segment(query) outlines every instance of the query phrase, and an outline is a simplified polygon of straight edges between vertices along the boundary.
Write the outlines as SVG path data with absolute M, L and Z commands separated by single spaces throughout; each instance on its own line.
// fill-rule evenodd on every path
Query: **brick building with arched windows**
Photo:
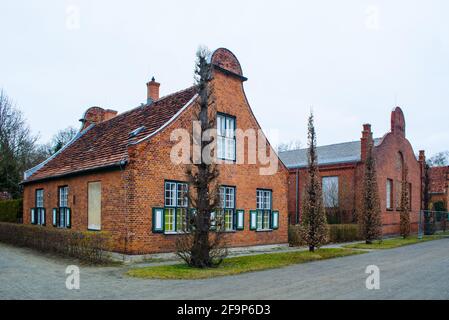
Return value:
M 383 234 L 399 234 L 401 188 L 404 174 L 407 170 L 407 180 L 410 191 L 410 202 L 412 231 L 417 232 L 419 216 L 422 203 L 422 179 L 425 161 L 424 151 L 420 151 L 418 160 L 413 149 L 406 137 L 405 117 L 401 108 L 397 107 L 391 112 L 391 130 L 380 138 L 373 138 L 370 124 L 364 124 L 361 140 L 317 147 L 319 170 L 322 178 L 323 196 L 329 223 L 356 223 L 357 211 L 361 204 L 361 193 L 363 181 L 364 164 L 368 145 L 372 142 L 374 146 L 373 151 L 375 156 L 380 203 L 382 212 Z M 280 157 L 289 170 L 289 197 L 288 203 L 290 223 L 294 224 L 300 222 L 301 218 L 303 192 L 308 167 L 307 149 L 299 149 L 280 153 Z

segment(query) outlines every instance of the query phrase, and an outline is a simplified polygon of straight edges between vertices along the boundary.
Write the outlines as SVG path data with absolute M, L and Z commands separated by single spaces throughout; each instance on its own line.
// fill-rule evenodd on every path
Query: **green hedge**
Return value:
M 343 224 L 339 225 L 329 225 L 329 238 L 331 243 L 335 243 L 348 242 L 354 241 L 361 240 L 361 238 L 359 234 L 359 226 L 356 224 Z
M 51 227 L 47 227 L 9 223 L 0 222 L 0 242 L 33 249 L 43 252 L 57 254 L 57 255 L 77 258 L 82 261 L 94 264 L 100 263 L 109 262 L 110 258 L 111 239 L 109 235 L 103 232 L 81 232 L 64 229 L 59 229 Z
M 0 222 L 7 222 L 16 223 L 20 220 L 22 216 L 23 201 L 22 199 L 19 199 L 15 200 L 10 200 L 0 201 Z
M 358 225 L 356 224 L 339 224 L 335 225 L 328 225 L 329 235 L 328 234 L 329 243 L 338 243 L 355 241 L 360 240 Z M 304 240 L 305 231 L 302 225 L 290 225 L 288 230 L 289 244 L 292 246 L 305 246 L 306 244 Z

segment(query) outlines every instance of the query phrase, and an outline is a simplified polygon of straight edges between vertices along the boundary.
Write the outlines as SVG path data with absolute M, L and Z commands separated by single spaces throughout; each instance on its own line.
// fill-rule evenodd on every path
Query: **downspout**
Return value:
M 295 220 L 296 218 L 296 224 L 300 223 L 299 222 L 299 170 L 297 167 L 296 172 L 296 184 L 295 189 L 296 187 L 295 205 L 296 215 Z
M 128 178 L 127 180 L 125 169 L 126 161 L 123 160 L 120 164 L 120 169 L 123 183 L 125 190 L 124 195 L 125 213 L 125 217 L 124 221 L 125 229 L 124 245 L 123 256 L 123 261 L 125 261 L 126 260 L 125 255 L 127 254 L 128 224 Z

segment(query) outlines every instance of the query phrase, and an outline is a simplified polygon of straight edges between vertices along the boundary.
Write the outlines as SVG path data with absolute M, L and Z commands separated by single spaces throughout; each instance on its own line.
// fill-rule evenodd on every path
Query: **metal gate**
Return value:
M 432 235 L 438 233 L 449 231 L 449 212 L 437 211 L 421 210 L 419 218 L 419 229 L 418 234 L 420 239 L 425 235 Z

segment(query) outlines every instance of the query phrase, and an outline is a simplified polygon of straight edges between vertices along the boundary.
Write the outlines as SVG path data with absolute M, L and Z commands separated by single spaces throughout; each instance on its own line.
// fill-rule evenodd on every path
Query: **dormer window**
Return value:
M 222 114 L 217 114 L 217 157 L 222 160 L 236 161 L 236 143 L 235 130 L 236 126 L 235 124 L 236 120 L 233 116 Z

